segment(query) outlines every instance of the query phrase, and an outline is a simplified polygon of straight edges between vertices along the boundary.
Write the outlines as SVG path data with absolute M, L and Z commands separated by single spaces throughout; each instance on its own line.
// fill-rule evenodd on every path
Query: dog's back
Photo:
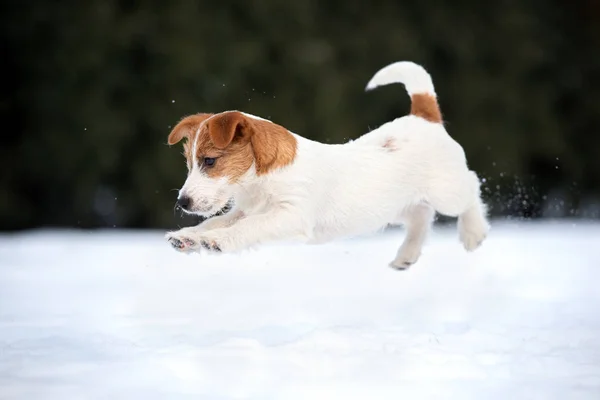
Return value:
M 323 152 L 319 157 L 326 157 L 331 177 L 320 191 L 322 198 L 314 200 L 319 204 L 314 231 L 315 241 L 320 242 L 341 236 L 351 236 L 380 229 L 391 223 L 406 223 L 418 217 L 426 223 L 432 218 L 434 209 L 444 215 L 458 216 L 461 229 L 461 239 L 469 251 L 477 247 L 487 233 L 488 226 L 484 216 L 485 208 L 479 199 L 479 183 L 476 175 L 468 169 L 465 154 L 462 148 L 446 131 L 431 78 L 424 68 L 412 62 L 398 62 L 383 68 L 374 75 L 367 85 L 366 90 L 393 83 L 403 83 L 412 101 L 410 113 L 387 123 L 349 143 L 333 148 L 316 146 Z M 397 260 L 403 265 L 414 262 L 414 255 L 401 254 Z

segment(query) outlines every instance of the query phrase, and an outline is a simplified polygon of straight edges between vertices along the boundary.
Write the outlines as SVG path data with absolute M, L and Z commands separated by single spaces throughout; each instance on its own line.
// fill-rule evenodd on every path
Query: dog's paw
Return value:
M 490 225 L 481 213 L 471 211 L 460 216 L 458 220 L 458 229 L 460 242 L 462 243 L 466 251 L 471 252 L 479 248 L 487 237 L 490 230 Z
M 185 228 L 175 232 L 169 232 L 165 236 L 167 240 L 175 250 L 186 253 L 195 251 L 204 250 L 211 252 L 219 253 L 223 251 L 221 245 L 219 238 L 212 235 L 208 232 L 201 232 L 192 228 Z
M 481 224 L 468 230 L 463 226 L 459 231 L 459 237 L 460 241 L 463 245 L 466 251 L 471 252 L 479 248 L 484 241 L 487 237 L 489 230 L 489 226 Z
M 212 252 L 216 252 L 218 253 L 222 252 L 221 248 L 218 242 L 215 240 L 207 238 L 204 238 L 200 240 L 200 246 L 204 249 Z
M 421 255 L 421 249 L 414 247 L 402 247 L 397 256 L 389 265 L 391 267 L 398 270 L 404 270 L 409 268 L 409 267 L 417 262 Z
M 409 268 L 413 263 L 409 261 L 405 261 L 395 260 L 389 263 L 389 267 L 390 267 L 396 270 L 405 270 Z
M 479 231 L 481 232 L 460 232 L 460 239 L 466 251 L 471 252 L 479 248 L 487 236 L 487 232 Z
M 174 249 L 181 252 L 189 252 L 197 250 L 200 247 L 196 241 L 186 234 L 181 231 L 167 233 L 165 237 Z
M 396 259 L 389 263 L 390 267 L 396 270 L 405 270 L 407 269 L 416 262 L 416 260 L 400 259 Z

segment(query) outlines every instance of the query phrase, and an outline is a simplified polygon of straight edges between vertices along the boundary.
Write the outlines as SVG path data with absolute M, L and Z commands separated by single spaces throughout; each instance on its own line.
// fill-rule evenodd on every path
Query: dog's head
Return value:
M 185 117 L 173 128 L 168 138 L 168 144 L 173 145 L 184 139 L 184 153 L 187 163 L 188 175 L 183 187 L 179 190 L 178 204 L 185 212 L 205 216 L 213 215 L 226 206 L 231 199 L 235 197 L 236 189 L 239 185 L 292 163 L 296 154 L 296 139 L 288 130 L 272 122 L 235 111 L 230 111 L 217 114 L 197 114 Z

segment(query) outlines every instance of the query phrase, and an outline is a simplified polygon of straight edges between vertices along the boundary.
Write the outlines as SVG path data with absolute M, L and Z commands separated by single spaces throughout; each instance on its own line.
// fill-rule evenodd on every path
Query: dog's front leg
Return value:
M 203 232 L 228 227 L 234 224 L 239 220 L 244 217 L 244 213 L 239 210 L 235 210 L 226 214 L 210 218 L 195 226 L 183 228 L 177 231 L 168 232 L 165 237 L 170 244 L 177 250 L 183 252 L 189 252 L 197 250 L 198 246 L 194 246 L 197 242 L 196 238 Z
M 274 240 L 288 239 L 302 235 L 303 231 L 301 214 L 292 212 L 286 209 L 276 209 L 262 214 L 255 215 L 251 215 L 239 220 L 231 226 L 208 231 L 198 232 L 194 235 L 187 236 L 182 240 L 187 246 L 194 250 L 203 248 L 210 251 L 223 252 L 234 252 L 242 250 L 258 244 Z

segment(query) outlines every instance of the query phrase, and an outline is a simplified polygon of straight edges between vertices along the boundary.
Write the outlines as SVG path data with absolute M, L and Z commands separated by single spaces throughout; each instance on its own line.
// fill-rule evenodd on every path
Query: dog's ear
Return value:
M 248 122 L 246 116 L 239 112 L 233 111 L 225 112 L 215 116 L 208 121 L 208 127 L 210 139 L 217 148 L 223 149 L 230 145 L 235 139 L 248 139 L 252 134 L 252 126 Z
M 258 175 L 263 175 L 275 169 L 281 168 L 293 162 L 296 156 L 297 146 L 297 142 L 294 136 L 285 128 L 270 121 L 256 119 L 252 121 L 253 133 L 250 139 L 255 157 L 256 165 L 256 171 Z
M 197 114 L 191 115 L 184 118 L 173 128 L 168 137 L 168 144 L 171 145 L 175 144 L 185 138 L 189 139 L 198 128 L 201 123 L 205 120 L 215 114 L 205 113 L 199 113 Z
M 235 141 L 251 142 L 258 175 L 265 174 L 274 169 L 283 167 L 291 163 L 295 159 L 297 143 L 293 135 L 286 129 L 270 121 L 248 117 L 236 110 L 213 116 L 207 123 L 211 140 L 215 147 L 223 149 Z

